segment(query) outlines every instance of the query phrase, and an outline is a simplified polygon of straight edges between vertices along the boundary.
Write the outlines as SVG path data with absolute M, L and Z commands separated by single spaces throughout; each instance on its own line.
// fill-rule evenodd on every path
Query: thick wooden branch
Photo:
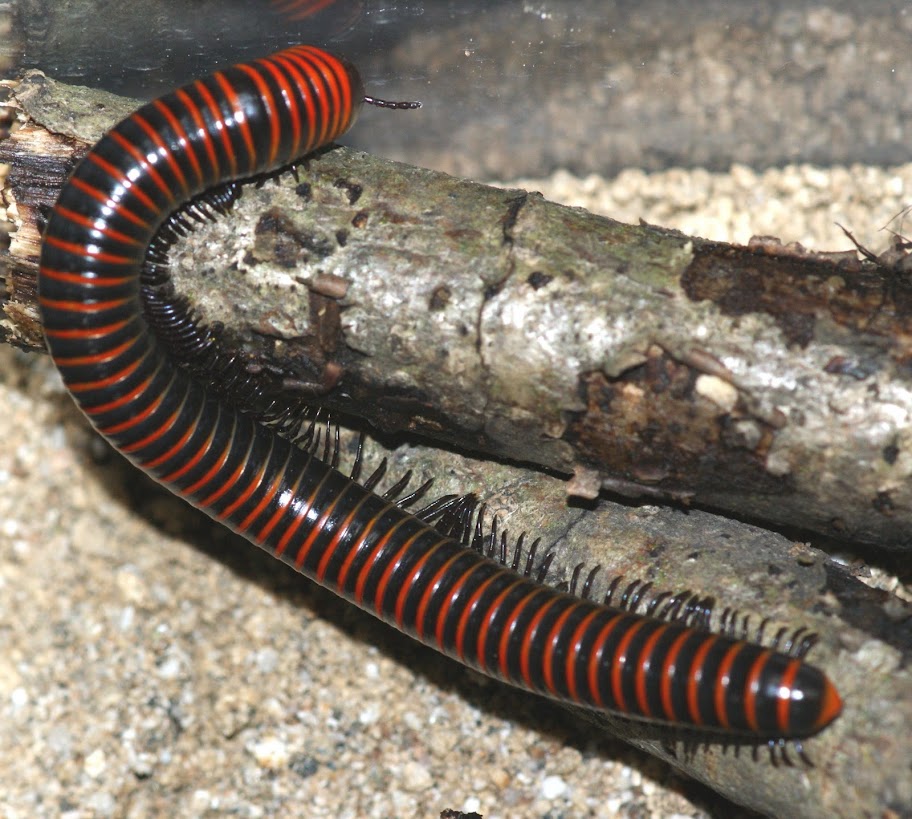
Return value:
M 901 547 L 909 509 L 907 420 L 903 365 L 909 317 L 907 287 L 885 272 L 852 260 L 829 260 L 765 242 L 749 249 L 709 243 L 647 226 L 626 226 L 519 191 L 493 189 L 338 149 L 310 160 L 299 175 L 247 190 L 230 217 L 198 229 L 171 254 L 175 284 L 207 321 L 224 325 L 223 339 L 248 355 L 251 369 L 272 372 L 285 392 L 309 395 L 365 419 L 382 432 L 412 431 L 428 438 L 574 475 L 573 482 L 493 463 L 479 465 L 445 451 L 398 450 L 398 463 L 437 478 L 435 492 L 486 488 L 489 505 L 512 531 L 530 530 L 556 546 L 556 580 L 568 577 L 576 564 L 601 565 L 600 584 L 615 574 L 654 581 L 659 589 L 690 588 L 783 625 L 809 625 L 823 637 L 813 659 L 834 672 L 847 705 L 845 715 L 810 746 L 818 769 L 782 771 L 716 750 L 670 761 L 744 804 L 779 815 L 857 815 L 878 810 L 883 793 L 902 794 L 911 739 L 903 727 L 912 717 L 907 657 L 911 649 L 907 611 L 861 586 L 817 551 L 770 533 L 700 512 L 599 503 L 567 508 L 567 493 L 592 499 L 602 486 L 640 496 L 685 498 L 754 517 Z M 75 158 L 133 103 L 107 98 L 92 125 L 71 107 L 84 98 L 84 111 L 96 111 L 91 92 L 81 98 L 34 73 L 16 91 L 23 127 L 0 147 L 0 160 L 13 164 L 3 196 L 19 225 L 7 257 L 6 339 L 35 350 L 41 345 L 35 302 L 39 205 L 51 204 Z M 662 734 L 607 720 L 611 729 L 667 759 Z
M 912 284 L 893 269 L 845 256 L 813 255 L 766 240 L 743 248 L 695 239 L 654 227 L 624 225 L 517 190 L 500 190 L 339 150 L 309 160 L 298 183 L 289 173 L 275 185 L 247 189 L 232 217 L 200 229 L 172 253 L 175 282 L 206 321 L 225 326 L 225 342 L 244 352 L 252 370 L 274 373 L 284 394 L 321 392 L 320 402 L 362 417 L 383 432 L 408 431 L 462 448 L 574 475 L 567 493 L 592 499 L 602 488 L 636 498 L 676 500 L 877 547 L 909 549 L 912 523 L 912 393 L 909 386 Z M 111 98 L 86 121 L 77 108 L 61 122 L 56 87 L 34 74 L 18 92 L 24 111 L 49 123 L 53 134 L 29 124 L 0 147 L 0 160 L 13 163 L 6 195 L 17 206 L 19 227 L 10 250 L 7 338 L 37 348 L 41 344 L 34 303 L 34 280 L 39 242 L 36 205 L 49 204 L 86 139 L 127 108 Z

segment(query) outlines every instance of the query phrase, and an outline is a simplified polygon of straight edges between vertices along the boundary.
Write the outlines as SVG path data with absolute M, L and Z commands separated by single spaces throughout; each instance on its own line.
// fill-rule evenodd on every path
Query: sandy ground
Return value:
M 234 538 L 134 474 L 92 434 L 69 400 L 46 359 L 0 350 L 0 414 L 7 430 L 0 443 L 0 817 L 50 817 L 240 816 L 431 817 L 448 808 L 477 811 L 487 817 L 680 817 L 739 814 L 654 761 L 600 736 L 556 707 L 492 684 L 393 633 Z M 788 168 L 759 175 L 741 167 L 724 176 L 678 170 L 652 176 L 628 171 L 612 182 L 566 176 L 520 183 L 556 199 L 586 206 L 625 220 L 643 219 L 710 238 L 745 241 L 753 234 L 771 234 L 820 249 L 844 249 L 850 244 L 833 224 L 838 221 L 879 252 L 889 239 L 880 229 L 912 199 L 912 166 L 892 170 Z

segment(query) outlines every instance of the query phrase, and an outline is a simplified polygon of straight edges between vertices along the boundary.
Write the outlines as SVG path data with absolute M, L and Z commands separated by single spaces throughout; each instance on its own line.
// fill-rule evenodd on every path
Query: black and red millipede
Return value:
M 73 172 L 49 218 L 40 259 L 39 299 L 48 347 L 69 391 L 98 431 L 149 475 L 281 560 L 411 636 L 495 678 L 564 701 L 642 719 L 760 741 L 798 740 L 818 733 L 838 716 L 843 705 L 834 686 L 821 670 L 796 655 L 675 620 L 652 617 L 592 602 L 536 583 L 485 557 L 334 468 L 311 449 L 299 448 L 197 380 L 173 361 L 144 318 L 140 279 L 148 246 L 170 213 L 213 186 L 278 169 L 337 138 L 350 127 L 365 96 L 358 73 L 349 63 L 314 47 L 296 46 L 266 58 L 220 71 L 144 105 L 103 137 Z
M 303 21 L 330 11 L 343 17 L 347 16 L 350 20 L 357 19 L 362 10 L 360 0 L 351 0 L 347 3 L 340 3 L 336 0 L 270 0 L 270 5 L 273 12 L 288 21 Z

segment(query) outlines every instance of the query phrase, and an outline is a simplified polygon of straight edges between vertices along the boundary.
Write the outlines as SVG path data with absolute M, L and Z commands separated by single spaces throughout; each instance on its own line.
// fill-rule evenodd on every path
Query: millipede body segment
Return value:
M 40 264 L 39 299 L 48 346 L 70 392 L 97 430 L 144 471 L 221 522 L 310 577 L 415 638 L 491 676 L 564 701 L 644 719 L 760 739 L 796 739 L 817 733 L 839 715 L 842 702 L 823 672 L 798 657 L 722 634 L 602 605 L 543 586 L 480 554 L 335 469 L 310 447 L 300 449 L 176 365 L 144 320 L 141 275 L 147 248 L 168 214 L 208 188 L 282 167 L 337 138 L 351 126 L 364 96 L 359 76 L 350 64 L 319 49 L 299 45 L 261 60 L 220 71 L 143 106 L 102 138 L 72 174 L 49 218 Z

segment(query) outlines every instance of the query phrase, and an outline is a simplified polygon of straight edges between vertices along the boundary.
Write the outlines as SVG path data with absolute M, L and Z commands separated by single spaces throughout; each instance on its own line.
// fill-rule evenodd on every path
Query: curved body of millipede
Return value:
M 350 65 L 320 50 L 302 45 L 252 63 L 223 70 L 145 105 L 103 137 L 72 174 L 48 220 L 40 264 L 39 297 L 48 347 L 69 391 L 96 428 L 139 467 L 179 495 L 298 570 L 413 637 L 497 679 L 571 703 L 653 721 L 688 726 L 754 739 L 798 739 L 816 733 L 839 715 L 841 700 L 827 676 L 798 656 L 688 625 L 684 618 L 661 619 L 603 605 L 543 586 L 484 556 L 334 468 L 311 447 L 300 448 L 227 401 L 173 362 L 144 319 L 141 277 L 147 247 L 166 218 L 179 206 L 215 185 L 277 169 L 338 137 L 349 128 L 364 97 L 358 74 Z

